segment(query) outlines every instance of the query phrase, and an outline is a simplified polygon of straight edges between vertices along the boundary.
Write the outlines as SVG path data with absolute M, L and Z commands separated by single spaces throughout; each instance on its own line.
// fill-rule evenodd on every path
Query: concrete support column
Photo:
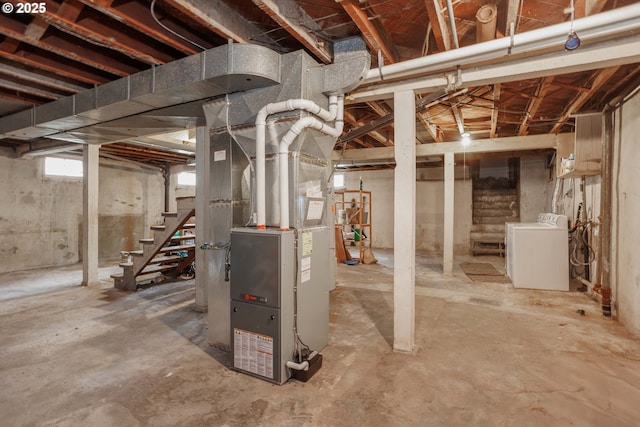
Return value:
M 98 260 L 99 256 L 98 247 L 98 212 L 99 190 L 99 145 L 86 144 L 83 148 L 83 276 L 82 285 L 85 286 L 99 284 L 98 269 Z
M 455 181 L 454 172 L 454 153 L 449 152 L 444 154 L 444 232 L 443 255 L 443 274 L 447 276 L 453 275 L 453 255 L 454 221 L 454 185 Z
M 196 292 L 195 299 L 195 309 L 202 312 L 207 311 L 208 303 L 207 280 L 208 274 L 206 258 L 203 250 L 199 249 L 202 244 L 207 240 L 203 237 L 208 235 L 208 222 L 206 219 L 208 213 L 206 209 L 208 199 L 209 181 L 209 171 L 210 163 L 207 155 L 209 146 L 208 128 L 204 126 L 196 127 L 196 187 L 195 191 L 196 201 L 196 248 L 195 263 L 196 267 L 195 288 Z
M 416 196 L 416 123 L 415 96 L 413 91 L 403 91 L 394 93 L 394 145 L 396 166 L 394 174 L 394 340 L 393 347 L 395 351 L 412 352 L 415 344 L 415 260 Z

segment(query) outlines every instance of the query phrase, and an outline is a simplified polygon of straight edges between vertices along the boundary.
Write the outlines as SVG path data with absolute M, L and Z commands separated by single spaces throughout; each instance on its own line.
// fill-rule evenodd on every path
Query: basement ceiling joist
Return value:
M 497 10 L 495 38 L 504 38 L 570 21 L 570 0 L 548 0 L 544 2 L 512 0 L 471 0 L 452 2 L 449 10 L 447 0 L 45 0 L 42 13 L 0 13 L 0 116 L 47 103 L 155 66 L 173 61 L 229 42 L 261 44 L 280 53 L 304 49 L 321 64 L 332 61 L 332 43 L 345 37 L 360 36 L 366 41 L 372 55 L 372 67 L 392 64 L 475 45 L 478 26 L 476 15 L 481 8 L 493 4 Z M 638 63 L 601 63 L 595 55 L 593 66 L 542 75 L 524 75 L 510 80 L 473 78 L 468 86 L 471 94 L 419 111 L 416 117 L 418 142 L 423 144 L 457 140 L 462 131 L 470 131 L 474 138 L 490 138 L 569 132 L 573 129 L 573 114 L 588 111 L 601 111 L 608 103 L 633 90 L 640 82 Z M 384 100 L 358 98 L 358 93 L 384 86 L 390 82 L 384 81 L 350 95 L 356 101 L 347 106 L 345 134 L 358 135 L 342 147 L 350 150 L 394 145 L 392 121 L 384 127 L 361 128 L 392 112 Z M 640 7 L 635 0 L 575 0 L 575 19 L 593 16 L 624 7 Z M 169 162 L 177 161 L 173 153 L 156 146 L 157 154 L 132 148 L 130 155 L 138 161 L 158 162 L 158 154 L 165 152 Z M 626 32 L 619 37 L 626 37 L 628 49 L 638 49 L 638 32 Z M 591 48 L 586 41 L 576 52 L 564 53 L 560 48 L 554 55 L 576 55 Z M 25 142 L 0 139 L 1 145 L 16 148 Z M 424 82 L 438 82 L 438 75 L 431 75 Z M 479 76 L 480 71 L 467 70 L 469 76 Z

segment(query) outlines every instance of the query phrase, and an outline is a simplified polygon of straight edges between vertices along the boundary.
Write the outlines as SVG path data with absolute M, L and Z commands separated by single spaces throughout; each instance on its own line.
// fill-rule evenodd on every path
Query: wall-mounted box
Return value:
M 565 139 L 558 139 L 556 158 L 556 173 L 558 178 L 569 178 L 600 174 L 601 170 L 602 146 L 602 115 L 598 113 L 579 115 L 575 117 L 576 125 L 575 137 L 573 140 Z M 575 155 L 572 163 L 570 159 L 571 154 Z

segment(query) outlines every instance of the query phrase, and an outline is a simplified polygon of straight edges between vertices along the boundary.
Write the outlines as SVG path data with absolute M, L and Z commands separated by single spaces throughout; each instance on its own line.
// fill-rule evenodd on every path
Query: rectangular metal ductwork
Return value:
M 160 66 L 149 69 L 65 98 L 1 118 L 0 123 L 0 139 L 9 138 L 28 140 L 45 137 L 83 143 L 107 143 L 124 139 L 129 135 L 116 130 L 128 127 L 127 121 L 117 122 L 125 118 L 173 106 L 211 98 L 230 93 L 264 87 L 280 83 L 280 54 L 264 47 L 248 44 L 228 44 Z M 93 127 L 108 121 L 111 131 L 102 132 Z M 154 125 L 149 132 L 157 129 Z

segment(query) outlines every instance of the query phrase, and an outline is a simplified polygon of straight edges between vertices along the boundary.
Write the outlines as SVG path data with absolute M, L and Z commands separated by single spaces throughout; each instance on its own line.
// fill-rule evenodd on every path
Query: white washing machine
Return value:
M 505 223 L 506 251 L 506 271 L 515 288 L 567 291 L 569 290 L 568 222 L 567 216 L 550 213 L 539 213 L 537 223 Z

